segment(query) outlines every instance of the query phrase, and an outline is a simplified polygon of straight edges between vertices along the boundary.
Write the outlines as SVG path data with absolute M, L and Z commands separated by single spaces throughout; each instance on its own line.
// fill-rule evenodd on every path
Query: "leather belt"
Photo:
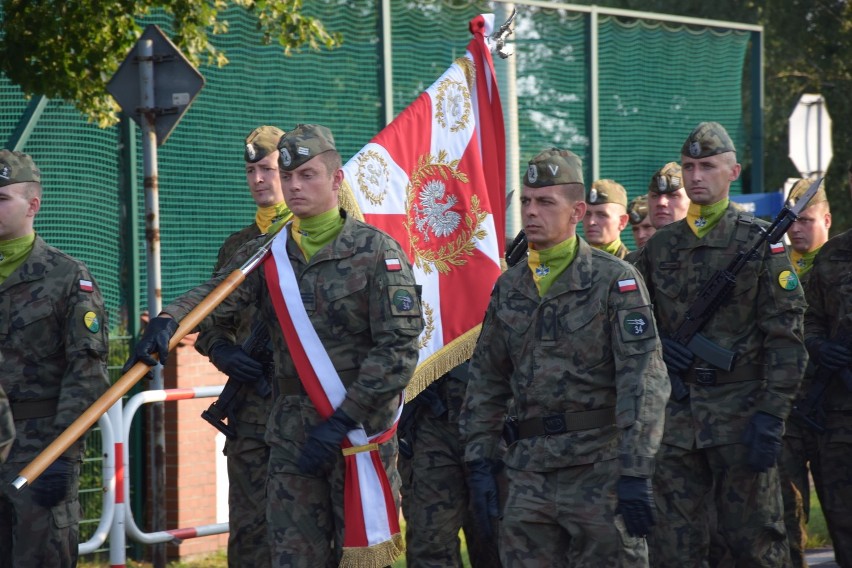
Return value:
M 10 405 L 14 421 L 55 416 L 57 412 L 58 398 L 52 398 L 50 399 L 27 401 L 10 401 Z
M 694 384 L 700 386 L 711 386 L 750 381 L 763 380 L 766 366 L 761 364 L 753 364 L 740 366 L 729 372 L 720 369 L 706 368 L 692 368 L 684 375 L 683 380 L 688 383 Z
M 527 419 L 518 422 L 519 439 L 541 436 L 561 434 L 566 432 L 587 430 L 615 424 L 615 407 L 609 407 L 589 411 L 571 412 Z

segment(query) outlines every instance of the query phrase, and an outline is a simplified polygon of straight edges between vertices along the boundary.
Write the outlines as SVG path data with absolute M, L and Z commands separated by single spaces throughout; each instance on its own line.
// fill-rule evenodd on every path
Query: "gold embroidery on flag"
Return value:
M 434 119 L 445 130 L 448 126 L 448 117 L 453 119 L 450 131 L 455 133 L 468 127 L 472 110 L 470 95 L 466 84 L 446 77 L 438 86 L 436 94 Z
M 408 233 L 415 264 L 428 274 L 434 269 L 443 274 L 449 273 L 453 267 L 466 264 L 465 256 L 471 256 L 476 247 L 475 240 L 484 240 L 488 233 L 482 226 L 489 212 L 481 210 L 479 197 L 475 194 L 470 196 L 470 210 L 465 212 L 462 225 L 462 216 L 449 208 L 457 203 L 457 197 L 451 194 L 445 197 L 445 182 L 451 179 L 465 184 L 469 182 L 468 175 L 458 169 L 459 160 L 448 161 L 447 152 L 441 149 L 437 157 L 427 153 L 419 158 L 417 166 L 411 174 L 406 196 L 406 218 L 405 227 Z M 427 246 L 431 239 L 429 231 L 437 237 L 451 237 L 448 243 L 433 247 Z
M 367 150 L 359 155 L 357 159 L 358 164 L 357 173 L 357 188 L 366 198 L 372 205 L 379 205 L 383 202 L 390 184 L 390 174 L 388 165 L 383 156 L 378 152 L 374 150 Z
M 424 329 L 419 340 L 418 349 L 421 350 L 427 346 L 430 342 L 435 329 L 434 316 L 434 310 L 428 302 L 421 300 L 423 309 Z

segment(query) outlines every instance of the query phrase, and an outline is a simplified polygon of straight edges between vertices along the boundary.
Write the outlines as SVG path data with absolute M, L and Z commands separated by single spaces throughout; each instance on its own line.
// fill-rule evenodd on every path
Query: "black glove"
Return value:
M 475 520 L 485 539 L 493 539 L 494 535 L 492 527 L 493 520 L 499 517 L 498 504 L 498 493 L 495 475 L 500 469 L 494 460 L 484 458 L 480 458 L 466 463 L 468 474 L 468 486 Z
M 626 528 L 630 535 L 636 537 L 646 537 L 651 531 L 655 524 L 655 506 L 652 488 L 650 479 L 622 475 L 617 482 L 617 494 L 618 502 L 615 512 L 621 514 Z
M 142 336 L 135 346 L 133 353 L 122 369 L 122 374 L 126 373 L 136 362 L 140 361 L 153 368 L 158 362 L 150 355 L 156 353 L 159 357 L 159 361 L 165 366 L 169 351 L 169 341 L 178 328 L 178 322 L 170 317 L 158 316 L 150 320 Z
M 34 482 L 31 486 L 32 498 L 35 503 L 46 508 L 51 508 L 63 500 L 67 495 L 71 485 L 74 473 L 74 464 L 70 459 L 60 457 L 48 466 L 45 470 Z
M 690 368 L 694 359 L 694 355 L 688 348 L 669 338 L 661 338 L 663 350 L 663 359 L 670 374 L 680 375 Z
M 763 473 L 775 465 L 782 449 L 783 420 L 777 417 L 758 410 L 752 418 L 743 436 L 743 443 L 748 446 L 748 464 L 754 472 Z
M 825 339 L 817 339 L 809 341 L 807 345 L 809 354 L 815 362 L 829 371 L 833 371 L 848 366 L 852 361 L 852 353 L 848 348 L 837 342 Z
M 357 423 L 341 410 L 337 409 L 326 421 L 313 428 L 310 432 L 298 460 L 298 468 L 302 473 L 315 476 L 321 474 L 333 460 L 336 454 L 340 453 L 343 440 L 349 430 L 356 428 Z
M 250 356 L 239 346 L 220 341 L 214 344 L 209 351 L 209 359 L 220 371 L 229 377 L 244 383 L 252 383 L 263 377 L 264 368 L 262 364 Z

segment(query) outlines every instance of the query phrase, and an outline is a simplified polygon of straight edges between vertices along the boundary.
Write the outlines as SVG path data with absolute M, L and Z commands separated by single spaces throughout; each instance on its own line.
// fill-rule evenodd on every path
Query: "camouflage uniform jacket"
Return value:
M 615 424 L 597 428 L 521 439 L 509 447 L 504 461 L 511 468 L 540 472 L 619 458 L 623 474 L 650 478 L 663 430 L 664 408 L 670 389 L 647 293 L 634 268 L 608 253 L 593 249 L 580 238 L 576 258 L 551 286 L 544 298 L 540 298 L 528 266 L 521 264 L 509 269 L 497 280 L 471 364 L 471 376 L 461 418 L 461 432 L 467 443 L 465 459 L 495 458 L 508 401 L 513 398 L 519 421 L 614 407 Z
M 319 251 L 307 262 L 294 241 L 288 238 L 287 249 L 308 315 L 348 392 L 341 409 L 372 433 L 386 429 L 392 424 L 400 395 L 411 378 L 418 360 L 418 337 L 423 327 L 418 290 L 407 258 L 396 241 L 382 231 L 347 216 L 344 211 L 345 225 L 334 241 Z M 200 328 L 217 330 L 206 335 L 199 349 L 206 350 L 223 330 L 234 329 L 237 316 L 248 306 L 257 306 L 261 318 L 268 324 L 274 351 L 276 380 L 296 380 L 298 376 L 272 305 L 264 274 L 265 266 L 261 265 L 201 324 Z M 163 311 L 180 320 L 237 266 L 255 252 L 259 241 L 252 241 L 238 251 L 228 268 L 206 283 L 180 297 Z M 414 301 L 413 306 L 401 306 L 396 299 L 400 294 L 410 296 Z M 399 259 L 401 270 L 390 270 L 384 259 Z M 287 437 L 287 433 L 271 432 L 272 436 Z
M 39 401 L 56 401 L 56 411 L 47 416 L 15 420 L 17 438 L 8 458 L 8 462 L 21 463 L 29 462 L 86 410 L 105 390 L 109 384 L 107 371 L 108 331 L 102 297 L 93 277 L 83 263 L 48 245 L 37 235 L 30 256 L 0 286 L 0 355 L 4 361 L 0 373 L 0 386 L 7 392 L 14 415 L 16 404 L 27 404 Z M 81 454 L 83 441 L 78 441 L 63 455 L 77 459 Z M 81 281 L 91 282 L 91 291 L 84 290 Z
M 805 338 L 832 338 L 840 331 L 852 334 L 852 230 L 848 230 L 831 239 L 824 245 L 815 258 L 806 290 L 805 290 L 808 306 L 805 318 Z M 833 429 L 839 426 L 838 420 L 845 425 L 849 423 L 848 415 L 852 409 L 852 394 L 845 387 L 843 382 L 835 378 L 830 381 L 824 397 L 823 408 L 829 412 L 826 428 Z M 852 349 L 847 342 L 846 347 Z
M 234 397 L 236 422 L 265 426 L 271 407 L 271 398 L 260 397 L 253 385 L 243 385 Z M 219 271 L 228 264 L 228 261 L 241 246 L 262 234 L 256 223 L 252 224 L 230 235 L 224 242 L 219 251 L 214 273 Z M 253 308 L 238 317 L 238 326 L 233 340 L 233 344 L 242 344 L 249 335 L 254 317 L 255 317 Z M 204 334 L 197 340 L 209 348 L 211 344 L 204 339 Z
M 736 352 L 736 369 L 754 369 L 753 380 L 708 386 L 689 385 L 691 395 L 686 404 L 670 401 L 667 408 L 664 443 L 687 449 L 740 443 L 749 420 L 756 411 L 763 411 L 784 419 L 788 416 L 807 361 L 802 336 L 804 301 L 802 289 L 795 279 L 787 280 L 793 272 L 784 247 L 773 249 L 768 245 L 737 274 L 735 287 L 701 332 L 703 336 L 721 346 Z M 704 285 L 717 270 L 726 268 L 739 252 L 749 249 L 756 242 L 765 223 L 730 205 L 715 227 L 701 239 L 695 236 L 685 220 L 677 221 L 658 230 L 641 250 L 636 266 L 645 279 L 655 310 L 657 325 L 662 336 L 673 334 Z M 711 364 L 696 358 L 692 368 L 714 368 Z

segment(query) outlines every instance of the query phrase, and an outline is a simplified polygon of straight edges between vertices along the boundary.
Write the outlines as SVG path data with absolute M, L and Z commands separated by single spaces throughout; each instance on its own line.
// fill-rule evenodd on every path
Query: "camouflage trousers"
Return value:
M 500 554 L 503 566 L 507 568 L 533 566 L 546 567 L 639 567 L 648 566 L 646 540 L 628 535 L 620 515 L 615 515 L 616 500 L 615 489 L 620 467 L 615 459 L 562 469 L 545 473 L 507 469 L 508 493 L 500 526 Z
M 447 420 L 446 415 L 436 418 L 427 407 L 417 411 L 411 446 L 413 454 L 410 459 L 400 456 L 398 465 L 402 480 L 401 495 L 402 510 L 406 523 L 406 567 L 411 568 L 460 568 L 462 564 L 458 533 L 463 528 L 468 549 L 470 564 L 473 568 L 499 568 L 500 562 L 496 548 L 480 536 L 473 519 L 466 482 L 466 472 L 463 465 L 464 448 L 461 443 L 457 423 Z
M 833 544 L 836 562 L 842 567 L 847 568 L 852 567 L 852 515 L 850 509 L 852 502 L 852 412 L 848 411 L 830 411 L 828 421 L 829 427 L 825 433 L 817 436 L 816 453 L 811 460 L 811 470 L 816 490 Z M 847 426 L 843 425 L 844 420 Z
M 299 472 L 297 463 L 303 440 L 289 441 L 278 438 L 274 441 L 268 439 L 271 447 L 267 483 L 267 518 L 272 555 L 272 566 L 284 568 L 337 568 L 342 556 L 344 521 L 343 505 L 345 464 L 341 453 L 326 475 L 308 476 Z M 400 478 L 396 466 L 398 450 L 397 439 L 393 438 L 378 447 L 396 502 L 396 510 L 398 515 Z
M 654 494 L 658 511 L 657 524 L 649 539 L 650 561 L 654 567 L 704 567 L 709 565 L 711 533 L 723 542 L 727 557 L 714 561 L 713 566 L 779 567 L 789 565 L 789 554 L 784 526 L 778 467 L 771 468 L 767 473 L 756 474 L 746 464 L 747 452 L 745 445 L 735 444 L 690 451 L 663 443 L 657 453 L 654 481 Z
M 19 492 L 11 484 L 26 463 L 7 463 L 0 466 L 0 550 L 0 568 L 69 568 L 77 565 L 79 540 L 78 529 L 81 512 L 78 496 L 80 467 L 78 462 L 66 500 L 49 509 L 32 502 L 32 491 L 26 488 Z
M 228 564 L 229 568 L 265 568 L 271 566 L 270 552 L 266 516 L 266 487 L 269 447 L 264 440 L 265 426 L 237 422 L 237 436 L 226 441 L 224 451 L 226 456 L 229 480 L 229 492 L 228 496 L 229 512 Z
M 812 457 L 815 440 L 809 431 L 799 431 L 799 427 L 793 426 L 796 430 L 796 435 L 785 435 L 783 448 L 779 463 L 779 471 L 784 512 L 784 520 L 790 554 L 791 565 L 795 568 L 805 568 L 807 564 L 805 557 L 805 550 L 807 539 L 807 524 L 810 510 L 810 500 L 809 463 Z

